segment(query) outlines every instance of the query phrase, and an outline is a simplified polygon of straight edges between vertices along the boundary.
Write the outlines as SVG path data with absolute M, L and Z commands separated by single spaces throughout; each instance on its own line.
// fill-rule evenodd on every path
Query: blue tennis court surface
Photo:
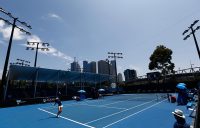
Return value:
M 6 108 L 0 109 L 0 128 L 168 128 L 172 127 L 175 120 L 171 112 L 176 108 L 181 109 L 184 113 L 186 117 L 187 122 L 191 124 L 192 118 L 188 116 L 191 111 L 187 110 L 185 106 L 177 106 L 176 103 L 169 103 L 167 99 L 160 94 L 119 94 L 121 95 L 107 96 L 97 100 L 69 101 L 63 101 L 63 111 L 60 117 L 56 119 L 57 107 L 51 103 L 31 105 Z

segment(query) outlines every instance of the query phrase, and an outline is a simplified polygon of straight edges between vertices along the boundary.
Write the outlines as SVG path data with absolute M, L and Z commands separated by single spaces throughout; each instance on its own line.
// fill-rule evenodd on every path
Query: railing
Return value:
M 193 73 L 200 73 L 200 67 L 193 67 L 185 69 L 180 69 L 176 71 L 175 70 L 175 74 L 167 74 L 170 75 L 182 74 Z M 147 75 L 142 75 L 144 76 L 139 76 L 136 78 L 141 79 L 147 78 Z

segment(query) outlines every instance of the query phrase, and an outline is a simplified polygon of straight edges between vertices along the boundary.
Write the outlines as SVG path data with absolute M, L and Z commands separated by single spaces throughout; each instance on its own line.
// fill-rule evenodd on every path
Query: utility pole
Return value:
M 6 78 L 8 65 L 10 54 L 12 43 L 13 36 L 14 32 L 15 27 L 16 28 L 20 29 L 20 31 L 25 33 L 29 35 L 31 34 L 31 33 L 27 31 L 22 28 L 17 26 L 16 24 L 17 22 L 26 27 L 30 29 L 32 29 L 30 25 L 26 25 L 28 24 L 25 22 L 20 21 L 17 17 L 14 17 L 11 13 L 6 11 L 2 8 L 0 6 L 0 12 L 1 12 L 10 17 L 13 21 L 13 23 L 10 22 L 10 21 L 0 17 L 0 20 L 2 20 L 6 23 L 10 25 L 12 25 L 12 29 L 11 34 L 9 41 L 7 52 L 5 61 L 4 66 L 2 78 L 2 84 L 0 88 L 0 99 L 4 100 L 3 97 L 4 93 L 4 89 L 6 82 Z
M 123 58 L 122 55 L 122 53 L 120 53 L 108 52 L 109 55 L 108 58 L 114 58 L 115 64 L 115 79 L 117 91 L 118 93 L 118 91 L 117 81 L 118 83 L 117 79 L 118 81 L 117 74 L 117 66 L 116 59 L 119 58 Z

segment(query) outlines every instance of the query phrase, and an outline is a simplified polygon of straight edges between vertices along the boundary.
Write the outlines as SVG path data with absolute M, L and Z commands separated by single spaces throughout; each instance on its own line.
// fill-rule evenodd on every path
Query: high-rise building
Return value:
M 118 82 L 122 82 L 123 80 L 122 74 L 120 73 L 118 73 Z
M 137 74 L 136 70 L 132 69 L 127 69 L 124 71 L 125 81 L 127 82 L 133 80 L 137 78 Z
M 109 74 L 109 66 L 108 62 L 105 61 L 105 60 L 102 60 L 98 61 L 98 74 Z
M 97 65 L 96 67 L 96 63 L 97 62 L 93 61 L 89 63 L 89 68 L 91 73 L 97 73 L 97 67 L 96 69 Z
M 97 62 L 93 61 L 89 63 L 87 62 L 89 61 L 83 61 L 83 72 L 97 73 L 96 68 L 96 63 Z
M 71 71 L 74 71 L 81 72 L 81 70 L 80 66 L 78 62 L 74 60 L 75 61 L 71 63 Z
M 89 65 L 88 61 L 83 61 L 83 72 L 90 72 L 90 63 Z

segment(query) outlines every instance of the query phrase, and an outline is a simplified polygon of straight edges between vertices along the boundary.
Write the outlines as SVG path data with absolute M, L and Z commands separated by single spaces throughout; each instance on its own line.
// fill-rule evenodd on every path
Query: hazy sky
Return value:
M 16 28 L 11 51 L 9 62 L 16 62 L 17 58 L 30 61 L 32 66 L 34 65 L 35 51 L 25 50 L 27 40 L 31 41 L 48 42 L 51 47 L 49 53 L 39 52 L 38 57 L 37 66 L 46 68 L 55 69 L 67 70 L 74 57 L 79 61 L 87 60 L 92 61 L 105 60 L 108 56 L 107 52 L 119 52 L 123 53 L 123 59 L 117 59 L 118 72 L 122 73 L 126 69 L 135 69 L 139 75 L 145 75 L 148 71 L 149 57 L 158 45 L 164 45 L 173 51 L 172 60 L 175 64 L 175 69 L 182 69 L 190 67 L 190 63 L 195 67 L 199 66 L 199 60 L 194 41 L 192 37 L 185 41 L 183 40 L 184 36 L 182 35 L 183 31 L 189 27 L 194 21 L 200 19 L 200 0 L 20 0 L 16 1 L 10 0 L 0 0 L 0 6 L 5 10 L 11 12 L 13 16 L 18 17 L 20 21 L 24 21 L 32 26 L 31 32 L 32 36 L 27 36 Z M 11 30 L 11 26 L 7 25 L 2 21 L 0 21 L 0 73 L 2 73 Z M 0 12 L 0 17 L 12 21 L 9 17 Z M 196 31 L 196 36 L 199 43 L 200 41 L 200 31 Z M 195 27 L 198 25 L 200 26 L 200 22 L 198 22 Z

